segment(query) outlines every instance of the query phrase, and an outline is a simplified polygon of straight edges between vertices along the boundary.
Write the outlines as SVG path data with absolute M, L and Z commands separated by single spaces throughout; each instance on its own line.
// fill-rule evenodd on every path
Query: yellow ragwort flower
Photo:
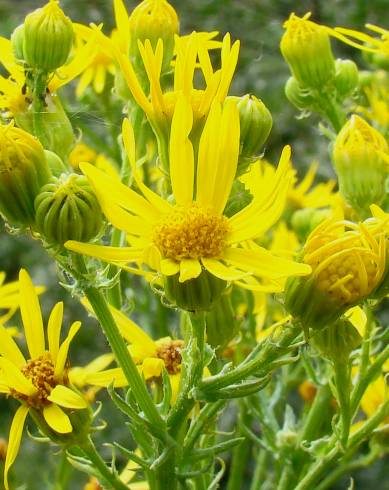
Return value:
M 235 176 L 239 153 L 239 115 L 234 101 L 227 101 L 223 106 L 217 102 L 213 104 L 200 139 L 197 163 L 195 165 L 194 150 L 189 137 L 193 124 L 191 104 L 182 95 L 177 104 L 173 118 L 170 140 L 170 175 L 175 204 L 165 200 L 144 185 L 136 171 L 134 133 L 128 119 L 123 123 L 123 139 L 133 170 L 135 179 L 142 196 L 88 164 L 82 165 L 83 172 L 87 175 L 95 190 L 104 212 L 111 223 L 129 235 L 132 246 L 121 248 L 71 242 L 66 245 L 68 249 L 125 267 L 128 262 L 144 263 L 167 277 L 176 276 L 181 283 L 197 278 L 206 270 L 210 275 L 225 281 L 236 281 L 244 286 L 244 279 L 249 275 L 266 279 L 266 284 L 255 286 L 260 289 L 279 290 L 278 279 L 294 275 L 307 275 L 311 267 L 273 256 L 270 252 L 259 246 L 254 250 L 245 249 L 239 244 L 263 235 L 278 219 L 283 210 L 287 191 L 292 177 L 289 161 L 290 157 L 290 147 L 284 148 L 274 180 L 263 195 L 255 199 L 241 211 L 229 218 L 223 214 Z
M 66 410 L 83 409 L 87 407 L 85 400 L 76 392 L 69 387 L 66 362 L 70 343 L 80 327 L 80 322 L 73 323 L 64 342 L 60 346 L 60 335 L 63 313 L 63 303 L 57 303 L 50 315 L 47 328 L 48 350 L 45 345 L 45 335 L 38 297 L 28 273 L 22 269 L 19 276 L 20 290 L 20 308 L 29 355 L 27 359 L 4 327 L 0 326 L 0 392 L 20 401 L 21 405 L 16 412 L 10 430 L 7 456 L 4 469 L 4 487 L 9 490 L 8 479 L 8 472 L 18 453 L 25 420 L 30 410 L 40 413 L 50 428 L 57 433 L 62 434 L 71 433 L 73 429 Z
M 332 35 L 348 45 L 363 51 L 382 54 L 389 57 L 389 31 L 373 24 L 366 24 L 366 27 L 373 32 L 379 34 L 379 38 L 373 36 L 362 32 L 351 29 L 341 27 L 337 27 L 330 31 Z

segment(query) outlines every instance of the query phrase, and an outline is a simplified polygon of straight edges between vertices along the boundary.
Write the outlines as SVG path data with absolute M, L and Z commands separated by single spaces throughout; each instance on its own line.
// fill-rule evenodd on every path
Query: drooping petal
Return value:
M 224 259 L 229 263 L 243 270 L 252 272 L 254 274 L 269 279 L 278 279 L 290 276 L 302 276 L 310 274 L 312 270 L 311 267 L 306 264 L 294 262 L 290 260 L 274 256 L 267 250 L 259 246 L 254 249 L 230 248 L 226 249 L 224 253 Z
M 57 360 L 55 366 L 55 370 L 54 375 L 56 378 L 60 378 L 62 376 L 66 362 L 68 354 L 69 347 L 71 342 L 81 326 L 81 322 L 77 321 L 72 324 L 69 331 L 68 335 L 60 347 L 58 353 Z
M 116 264 L 132 262 L 136 262 L 142 259 L 143 253 L 143 249 L 132 247 L 112 247 L 100 245 L 89 244 L 73 241 L 67 241 L 64 246 L 69 250 L 88 256 L 97 258 L 107 262 Z
M 57 358 L 59 347 L 61 329 L 62 325 L 63 315 L 63 302 L 58 302 L 55 306 L 51 312 L 48 323 L 47 333 L 49 350 L 53 363 L 55 364 Z
M 230 87 L 239 57 L 240 43 L 239 41 L 235 41 L 235 43 L 230 48 L 231 43 L 230 36 L 227 32 L 223 40 L 222 51 L 222 56 L 221 81 L 216 95 L 216 99 L 222 102 L 227 95 Z
M 27 345 L 30 353 L 31 358 L 36 358 L 42 355 L 45 350 L 45 343 L 42 316 L 40 306 L 37 294 L 29 275 L 24 269 L 21 269 L 19 274 L 20 288 L 20 307 Z
M 10 468 L 14 462 L 18 453 L 20 446 L 21 439 L 23 431 L 25 420 L 29 411 L 29 407 L 23 404 L 19 407 L 14 416 L 11 426 L 9 435 L 8 446 L 6 455 L 6 459 L 4 469 L 4 486 L 6 490 L 9 490 L 8 477 L 8 473 Z
M 228 281 L 235 281 L 243 278 L 247 276 L 248 272 L 243 272 L 227 266 L 223 264 L 220 260 L 215 259 L 203 258 L 201 261 L 204 267 L 213 275 L 223 280 Z
M 184 259 L 180 261 L 180 271 L 179 282 L 182 283 L 188 280 L 195 279 L 201 274 L 202 270 L 199 260 L 195 259 Z
M 129 48 L 130 38 L 129 17 L 125 6 L 122 0 L 114 0 L 114 5 L 113 3 L 115 20 L 117 31 L 119 36 L 120 48 L 123 53 L 127 53 Z
M 171 259 L 164 259 L 160 261 L 160 270 L 162 274 L 166 276 L 170 276 L 174 275 L 178 273 L 180 269 L 180 267 L 179 263 Z
M 34 395 L 37 391 L 37 390 L 30 380 L 26 378 L 17 366 L 7 358 L 0 357 L 0 370 L 2 370 L 2 376 L 8 386 L 18 392 L 24 394 L 22 395 L 30 396 Z
M 7 329 L 0 324 L 0 355 L 4 356 L 13 362 L 19 368 L 23 366 L 26 362 L 24 356 L 15 342 L 12 338 Z
M 158 219 L 159 215 L 158 211 L 143 197 L 125 185 L 121 183 L 118 179 L 111 176 L 92 165 L 88 163 L 81 163 L 79 166 L 90 182 L 96 192 L 98 199 L 101 195 L 105 199 L 114 203 L 126 210 L 134 214 L 139 216 L 148 221 L 152 221 Z
M 177 204 L 180 205 L 189 205 L 192 201 L 193 195 L 194 173 L 194 153 L 192 144 L 189 138 L 193 123 L 193 114 L 191 105 L 184 95 L 180 94 L 177 101 L 172 121 L 170 141 L 170 174 L 173 193 Z
M 58 433 L 63 434 L 71 433 L 73 429 L 69 418 L 67 414 L 57 405 L 54 403 L 44 407 L 43 411 L 43 415 L 45 420 L 51 429 Z
M 82 409 L 87 407 L 87 403 L 82 396 L 71 389 L 65 386 L 61 385 L 57 385 L 51 392 L 49 396 L 48 395 L 48 400 L 60 406 L 65 408 L 76 409 Z

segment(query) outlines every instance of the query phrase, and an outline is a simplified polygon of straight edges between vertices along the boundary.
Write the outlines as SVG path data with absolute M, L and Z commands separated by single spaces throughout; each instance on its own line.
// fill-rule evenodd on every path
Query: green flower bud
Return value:
M 219 352 L 223 350 L 238 332 L 238 324 L 235 317 L 231 302 L 231 291 L 226 291 L 214 305 L 212 309 L 207 313 L 206 322 L 207 343 L 217 350 Z
M 203 270 L 201 274 L 195 279 L 188 280 L 184 282 L 179 282 L 179 274 L 172 276 L 164 276 L 164 290 L 167 300 L 177 307 L 187 311 L 195 312 L 202 311 L 210 311 L 221 297 L 226 288 L 227 283 Z
M 74 240 L 88 242 L 93 239 L 100 233 L 103 223 L 103 218 L 99 203 L 86 177 L 77 174 L 63 175 L 44 186 L 35 201 L 36 223 L 37 230 L 48 244 L 62 246 L 67 240 Z
M 9 223 L 16 226 L 27 226 L 33 224 L 35 216 L 34 201 L 42 186 L 50 180 L 51 176 L 42 145 L 39 141 L 28 133 L 12 126 L 0 126 L 0 212 Z
M 292 13 L 290 17 L 284 24 L 286 31 L 282 37 L 280 46 L 282 54 L 289 66 L 293 75 L 302 86 L 317 89 L 322 89 L 326 84 L 334 79 L 335 75 L 335 60 L 332 53 L 329 35 L 325 27 L 319 25 L 309 20 L 309 14 L 301 18 Z
M 340 318 L 336 322 L 317 332 L 312 337 L 312 343 L 320 353 L 322 355 L 327 358 L 336 362 L 342 362 L 346 363 L 351 352 L 361 344 L 362 338 L 357 330 L 348 319 Z
M 305 241 L 309 234 L 322 222 L 329 217 L 330 213 L 329 209 L 304 208 L 294 212 L 291 219 L 291 224 L 293 229 L 299 237 L 301 241 Z
M 312 108 L 314 102 L 314 98 L 311 93 L 310 89 L 301 87 L 298 81 L 294 77 L 290 77 L 286 83 L 285 88 L 285 94 L 287 98 L 294 106 L 300 110 L 308 109 Z
M 389 150 L 387 142 L 382 135 L 359 116 L 353 115 L 344 126 L 336 138 L 333 150 L 333 161 L 338 177 L 340 190 L 346 200 L 354 209 L 363 214 L 369 214 L 369 205 L 374 204 L 380 204 L 385 196 L 385 181 L 387 174 L 387 161 Z
M 14 55 L 15 59 L 19 62 L 24 62 L 24 53 L 23 49 L 24 41 L 24 24 L 23 24 L 16 27 L 11 36 L 11 41 Z
M 179 31 L 179 22 L 177 14 L 173 7 L 165 0 L 143 0 L 133 11 L 129 17 L 130 37 L 130 55 L 136 62 L 140 60 L 138 41 L 144 43 L 148 38 L 154 50 L 160 38 L 163 42 L 163 69 L 167 69 L 173 57 L 174 47 L 174 37 Z
M 24 60 L 30 67 L 47 73 L 55 70 L 66 63 L 73 45 L 74 33 L 72 22 L 63 12 L 60 7 L 57 0 L 51 0 L 42 8 L 40 8 L 31 13 L 26 17 L 24 25 L 24 43 L 23 48 Z
M 357 66 L 353 61 L 347 60 L 337 59 L 335 65 L 336 69 L 335 80 L 335 86 L 338 94 L 342 99 L 352 94 L 357 87 L 359 82 L 359 74 Z
M 15 115 L 15 119 L 18 125 L 30 133 L 34 133 L 34 120 L 39 116 L 40 127 L 39 138 L 44 147 L 60 156 L 65 161 L 75 145 L 75 138 L 72 126 L 58 96 L 54 95 L 47 95 L 45 99 L 45 110 L 36 115 L 32 109 L 27 112 L 21 112 Z
M 239 160 L 237 174 L 240 175 L 246 170 L 248 166 L 259 154 L 270 133 L 272 126 L 272 117 L 269 111 L 261 100 L 252 95 L 246 95 L 242 97 L 228 97 L 235 100 L 239 111 L 240 121 L 240 158 Z

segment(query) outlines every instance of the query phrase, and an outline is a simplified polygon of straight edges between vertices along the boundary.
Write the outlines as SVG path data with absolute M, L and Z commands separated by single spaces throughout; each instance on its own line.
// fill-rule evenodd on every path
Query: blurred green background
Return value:
M 229 31 L 234 39 L 241 39 L 241 55 L 232 91 L 236 96 L 251 92 L 262 98 L 273 114 L 274 124 L 266 154 L 277 160 L 282 146 L 287 143 L 292 145 L 295 165 L 302 174 L 313 159 L 320 160 L 320 177 L 325 178 L 331 175 L 327 145 L 318 130 L 315 117 L 301 119 L 296 111 L 287 101 L 283 92 L 283 86 L 290 73 L 280 54 L 279 41 L 283 31 L 282 24 L 292 11 L 300 15 L 312 10 L 314 20 L 333 26 L 339 25 L 361 29 L 366 22 L 375 23 L 385 27 L 389 25 L 389 0 L 298 0 L 171 0 L 181 19 L 181 33 L 188 33 L 194 30 L 217 30 L 223 33 Z M 66 327 L 75 319 L 82 319 L 84 326 L 79 335 L 72 351 L 72 362 L 82 364 L 106 350 L 105 341 L 93 320 L 89 319 L 75 301 L 59 286 L 55 266 L 42 249 L 40 244 L 24 237 L 8 234 L 3 229 L 0 233 L 0 269 L 7 272 L 9 279 L 15 278 L 20 267 L 27 267 L 36 282 L 47 286 L 48 292 L 42 297 L 45 313 L 61 298 L 66 300 Z M 18 482 L 28 481 L 27 485 L 20 487 L 29 490 L 52 489 L 52 471 L 59 457 L 52 454 L 45 445 L 38 447 L 26 437 L 23 444 L 22 454 L 15 466 Z M 113 27 L 113 20 L 111 0 L 61 0 L 61 6 L 74 21 L 104 23 L 106 33 Z M 42 5 L 39 0 L 0 0 L 0 34 L 7 37 L 28 12 Z M 388 464 L 381 460 L 367 471 L 355 474 L 355 488 L 366 490 L 373 488 L 389 490 Z M 1 399 L 0 404 L 0 437 L 6 437 L 10 419 L 9 406 L 15 404 Z M 333 42 L 335 56 L 352 58 L 362 67 L 363 63 L 360 55 L 346 46 Z M 81 474 L 76 474 L 69 488 L 77 490 L 82 488 L 85 480 Z M 124 441 L 122 432 L 115 434 L 114 424 L 110 425 L 110 437 Z M 94 123 L 103 125 L 103 114 L 94 113 Z M 345 480 L 334 488 L 346 488 L 348 484 Z M 126 5 L 130 9 L 138 3 L 127 0 Z M 113 422 L 108 406 L 104 415 Z M 82 114 L 87 118 L 93 115 Z

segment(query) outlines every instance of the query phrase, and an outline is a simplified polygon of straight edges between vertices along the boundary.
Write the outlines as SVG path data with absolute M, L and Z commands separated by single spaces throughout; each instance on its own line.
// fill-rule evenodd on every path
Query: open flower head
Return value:
M 193 122 L 191 106 L 183 95 L 177 105 L 173 119 L 170 141 L 170 172 L 174 203 L 165 200 L 144 185 L 136 171 L 134 137 L 129 121 L 124 122 L 123 137 L 136 182 L 143 196 L 112 179 L 91 165 L 82 165 L 82 169 L 92 184 L 108 219 L 115 227 L 125 231 L 129 235 L 131 246 L 120 248 L 70 242 L 66 245 L 68 249 L 113 263 L 125 268 L 127 263 L 135 262 L 146 264 L 166 277 L 176 276 L 180 283 L 196 279 L 205 271 L 214 277 L 224 281 L 235 281 L 247 287 L 245 280 L 248 276 L 266 279 L 266 285 L 256 284 L 256 288 L 268 290 L 279 290 L 278 279 L 294 275 L 304 275 L 310 272 L 309 266 L 273 256 L 270 252 L 259 246 L 253 251 L 241 246 L 242 242 L 261 236 L 276 222 L 282 213 L 288 188 L 292 177 L 289 161 L 290 147 L 285 148 L 272 184 L 264 195 L 255 199 L 241 211 L 229 218 L 223 214 L 229 195 L 236 171 L 239 151 L 239 117 L 235 103 L 230 100 L 223 106 L 216 101 L 213 105 L 200 140 L 197 165 L 195 166 L 194 151 L 189 136 Z
M 47 425 L 55 432 L 59 434 L 68 434 L 73 430 L 69 416 L 67 412 L 74 409 L 79 410 L 87 407 L 85 400 L 69 386 L 67 362 L 67 357 L 70 344 L 80 327 L 80 322 L 76 322 L 71 326 L 67 337 L 60 346 L 60 335 L 63 313 L 63 304 L 59 303 L 53 308 L 48 321 L 46 343 L 41 311 L 37 294 L 26 270 L 21 270 L 19 278 L 20 286 L 20 307 L 26 341 L 29 353 L 26 358 L 22 352 L 4 327 L 0 326 L 0 391 L 5 394 L 19 401 L 21 405 L 17 410 L 10 428 L 9 443 L 4 471 L 4 486 L 8 490 L 8 472 L 16 457 L 18 452 L 25 420 L 30 410 L 42 415 Z

